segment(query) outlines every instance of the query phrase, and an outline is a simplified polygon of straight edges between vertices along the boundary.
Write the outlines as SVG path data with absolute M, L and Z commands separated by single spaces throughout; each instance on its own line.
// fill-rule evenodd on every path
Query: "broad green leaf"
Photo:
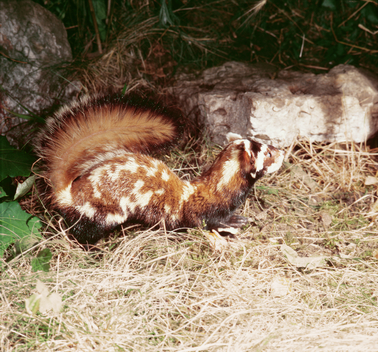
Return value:
M 0 188 L 0 198 L 6 197 L 7 195 L 3 188 L 1 186 Z
M 9 245 L 13 244 L 16 240 L 20 240 L 28 236 L 39 239 L 41 236 L 38 230 L 42 227 L 39 219 L 29 214 L 22 210 L 18 202 L 12 201 L 14 202 L 6 202 L 0 203 L 0 256 L 1 258 Z
M 4 179 L 8 176 L 10 177 L 23 176 L 29 176 L 32 164 L 37 160 L 31 155 L 23 151 L 16 149 L 9 144 L 8 140 L 4 136 L 0 136 L 0 181 Z

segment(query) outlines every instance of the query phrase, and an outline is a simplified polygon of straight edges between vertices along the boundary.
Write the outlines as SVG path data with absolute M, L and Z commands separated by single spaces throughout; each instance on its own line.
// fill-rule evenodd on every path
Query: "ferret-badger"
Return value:
M 162 222 L 167 230 L 204 226 L 208 229 L 245 224 L 245 219 L 232 214 L 243 203 L 255 182 L 265 174 L 277 171 L 282 165 L 284 153 L 272 146 L 259 143 L 254 140 L 231 137 L 228 144 L 220 153 L 211 167 L 199 177 L 189 182 L 179 178 L 162 162 L 147 155 L 150 151 L 168 144 L 178 136 L 177 122 L 165 108 L 140 98 L 114 95 L 110 96 L 87 96 L 61 109 L 52 117 L 47 120 L 46 126 L 39 134 L 35 144 L 36 150 L 44 165 L 42 173 L 42 197 L 51 208 L 57 210 L 64 218 L 70 227 L 69 231 L 79 242 L 93 244 L 120 224 L 131 222 L 152 225 Z

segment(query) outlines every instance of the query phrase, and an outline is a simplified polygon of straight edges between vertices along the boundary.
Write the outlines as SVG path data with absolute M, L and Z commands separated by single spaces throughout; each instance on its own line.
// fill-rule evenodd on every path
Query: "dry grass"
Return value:
M 98 251 L 87 253 L 60 234 L 39 245 L 39 249 L 50 248 L 53 253 L 50 273 L 31 272 L 30 256 L 19 257 L 8 263 L 2 273 L 0 285 L 0 349 L 7 351 L 90 351 L 314 351 L 377 351 L 378 245 L 376 212 L 374 205 L 377 199 L 377 185 L 365 185 L 366 176 L 377 176 L 376 155 L 352 144 L 313 145 L 302 141 L 291 149 L 290 163 L 277 174 L 265 178 L 257 184 L 255 193 L 240 211 L 255 219 L 237 238 L 228 239 L 229 246 L 220 252 L 214 250 L 199 229 L 180 234 L 127 230 L 125 235 L 100 244 Z M 61 313 L 55 315 L 51 313 L 28 315 L 24 302 L 35 290 L 37 278 L 47 284 L 50 290 L 61 294 L 64 304 Z M 327 261 L 312 270 L 291 265 L 280 249 L 283 243 L 294 249 L 302 257 L 326 255 Z M 183 160 L 176 159 L 176 164 L 188 171 Z M 200 159 L 209 151 L 205 150 Z

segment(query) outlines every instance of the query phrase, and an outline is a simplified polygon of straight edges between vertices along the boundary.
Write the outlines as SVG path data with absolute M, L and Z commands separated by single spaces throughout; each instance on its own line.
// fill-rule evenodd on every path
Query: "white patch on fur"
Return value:
M 146 176 L 149 177 L 154 177 L 158 170 L 158 168 L 154 167 L 156 168 L 150 167 L 144 167 L 146 171 Z
M 133 193 L 136 197 L 137 198 L 136 205 L 142 208 L 146 207 L 149 203 L 151 198 L 153 195 L 153 191 L 151 191 L 151 190 L 144 193 L 141 193 L 141 189 L 144 185 L 144 181 L 140 180 L 139 180 L 135 183 L 134 188 L 131 193 Z
M 64 189 L 60 191 L 56 194 L 56 198 L 58 203 L 63 206 L 72 206 L 73 204 L 73 202 L 71 192 L 71 184 Z
M 75 208 L 79 213 L 84 215 L 88 217 L 89 219 L 93 220 L 94 216 L 96 211 L 95 210 L 89 202 L 87 202 L 83 204 L 85 205 L 80 206 L 80 205 L 75 206 Z
M 90 172 L 90 176 L 88 178 L 90 181 L 92 185 L 94 185 L 98 184 L 99 181 L 102 176 L 109 171 L 109 167 L 108 165 L 104 165 L 96 168 Z
M 132 160 L 128 160 L 127 164 L 126 162 L 125 164 L 125 168 L 128 171 L 132 173 L 136 173 L 138 169 L 140 166 L 140 164 L 133 159 Z
M 143 180 L 140 180 L 136 181 L 134 185 L 134 190 L 133 188 L 132 193 L 136 195 L 140 194 L 140 189 L 144 186 L 144 182 Z
M 132 202 L 129 197 L 121 197 L 119 204 L 125 215 L 126 219 L 127 219 L 129 211 L 131 213 L 135 212 L 134 211 L 136 206 L 138 205 L 137 202 Z
M 124 171 L 127 172 L 135 173 L 136 172 L 137 164 L 134 159 L 130 159 L 126 162 L 121 164 L 117 164 L 114 172 L 110 172 L 110 169 L 107 173 L 109 178 L 114 182 L 120 180 L 121 178 L 120 174 Z M 109 165 L 112 166 L 114 165 Z
M 171 210 L 171 207 L 169 205 L 165 204 L 164 207 L 165 212 L 168 214 L 170 214 Z
M 149 191 L 145 193 L 138 197 L 138 201 L 139 201 L 138 205 L 143 208 L 147 206 L 149 203 L 153 195 L 153 191 Z
M 167 182 L 168 181 L 170 177 L 169 173 L 165 170 L 163 171 L 161 176 L 162 180 Z
M 144 193 L 141 193 L 140 189 L 144 186 L 144 182 L 142 180 L 139 180 L 135 183 L 134 188 L 131 193 L 136 196 L 136 201 L 132 201 L 129 197 L 123 197 L 119 200 L 119 204 L 125 215 L 123 216 L 119 215 L 120 222 L 117 223 L 122 223 L 126 221 L 129 217 L 129 215 L 134 213 L 137 207 L 144 209 L 149 203 L 153 195 L 153 191 L 148 191 Z M 108 218 L 111 219 L 113 218 Z
M 230 159 L 225 162 L 222 166 L 222 174 L 217 185 L 217 190 L 221 190 L 226 187 L 227 188 L 228 187 L 231 180 L 234 176 L 236 173 L 240 171 L 240 163 L 238 159 L 238 156 L 240 151 L 236 150 L 232 150 L 231 157 Z
M 124 223 L 127 219 L 128 217 L 127 215 L 115 214 L 108 214 L 105 219 L 106 224 L 109 225 L 116 225 Z
M 183 187 L 182 189 L 182 193 L 179 205 L 181 209 L 182 204 L 187 201 L 192 194 L 196 191 L 196 187 L 192 185 L 187 181 L 184 181 Z
M 158 189 L 160 190 L 156 190 L 155 193 L 154 191 L 155 195 L 160 196 L 164 194 L 165 192 L 165 190 L 163 189 Z
M 98 190 L 97 184 L 95 187 L 92 183 L 93 189 L 93 196 L 99 199 L 103 198 L 102 197 L 102 193 Z

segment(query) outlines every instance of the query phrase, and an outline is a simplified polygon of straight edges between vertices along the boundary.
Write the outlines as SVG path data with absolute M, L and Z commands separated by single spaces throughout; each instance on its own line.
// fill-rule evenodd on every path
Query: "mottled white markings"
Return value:
M 135 195 L 137 200 L 136 200 L 135 204 L 137 204 L 134 206 L 138 206 L 142 208 L 146 207 L 149 203 L 152 196 L 153 196 L 153 192 L 154 191 L 150 190 L 144 193 L 141 192 L 141 188 L 145 185 L 144 181 L 140 180 L 139 180 L 134 184 L 134 188 L 131 193 Z
M 171 210 L 171 207 L 169 205 L 165 204 L 164 207 L 165 212 L 168 214 L 170 214 Z
M 139 194 L 141 189 L 144 185 L 144 181 L 142 180 L 137 180 L 134 185 L 134 189 L 132 191 L 133 194 L 137 195 Z
M 134 158 L 133 159 L 129 159 L 127 163 L 125 163 L 125 167 L 128 169 L 126 170 L 132 173 L 136 173 L 140 165 L 138 162 L 136 162 Z
M 130 198 L 128 197 L 121 197 L 119 204 L 124 213 L 127 219 L 128 215 L 128 213 L 134 213 L 135 209 L 138 205 L 138 202 L 132 202 Z
M 94 196 L 101 199 L 103 195 L 97 190 L 101 189 L 101 184 L 102 186 L 104 180 L 102 178 L 106 176 L 110 181 L 114 182 L 118 181 L 122 179 L 121 174 L 123 172 L 135 173 L 140 165 L 139 165 L 131 155 L 124 163 L 117 163 L 107 164 L 98 167 L 91 171 L 89 178 L 90 181 L 94 190 Z
M 99 199 L 103 198 L 102 197 L 102 193 L 100 192 L 98 187 L 97 187 L 98 185 L 96 184 L 95 186 L 93 185 L 92 184 L 93 188 L 93 193 L 94 197 L 98 198 Z
M 145 166 L 146 174 L 147 177 L 154 177 L 158 170 L 156 167 L 149 167 Z
M 117 157 L 128 155 L 132 158 L 132 154 L 128 152 L 120 150 L 115 150 L 117 151 L 111 151 L 97 155 L 92 158 L 88 161 L 80 165 L 80 167 L 82 174 L 85 174 L 88 170 L 96 165 L 100 165 L 100 169 L 102 164 L 107 161 L 113 159 Z M 126 162 L 127 158 L 125 158 Z
M 97 188 L 94 186 L 96 185 L 100 182 L 100 178 L 107 172 L 109 168 L 108 165 L 104 165 L 96 168 L 90 172 L 90 176 L 88 178 L 91 183 L 93 188 Z
M 64 189 L 60 191 L 56 194 L 56 198 L 58 203 L 63 206 L 72 206 L 73 204 L 73 202 L 71 192 L 71 184 Z

